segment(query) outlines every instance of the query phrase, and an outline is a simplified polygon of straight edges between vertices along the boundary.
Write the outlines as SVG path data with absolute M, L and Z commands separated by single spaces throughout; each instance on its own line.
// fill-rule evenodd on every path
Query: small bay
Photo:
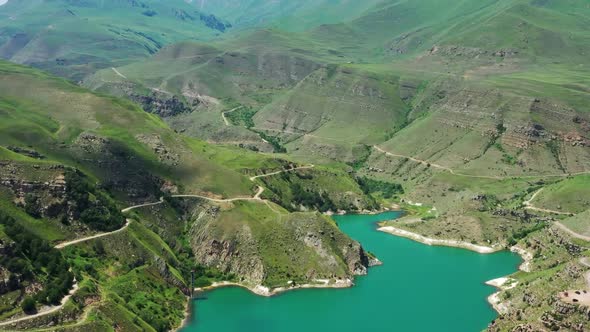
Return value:
M 233 287 L 216 289 L 203 294 L 206 299 L 194 301 L 193 321 L 182 331 L 187 332 L 226 332 L 249 331 L 263 332 L 388 331 L 412 332 L 443 331 L 463 332 L 483 330 L 497 315 L 485 299 L 496 290 L 484 282 L 515 272 L 521 260 L 517 255 L 509 252 L 501 252 L 493 254 L 480 254 L 462 249 L 443 247 L 432 247 L 377 231 L 376 222 L 394 219 L 400 216 L 400 212 L 388 212 L 375 215 L 350 215 L 334 217 L 342 230 L 354 239 L 360 241 L 365 249 L 375 254 L 385 265 L 371 268 L 368 275 L 356 278 L 354 287 L 345 289 L 308 289 L 291 291 L 271 298 L 257 296 L 245 289 Z

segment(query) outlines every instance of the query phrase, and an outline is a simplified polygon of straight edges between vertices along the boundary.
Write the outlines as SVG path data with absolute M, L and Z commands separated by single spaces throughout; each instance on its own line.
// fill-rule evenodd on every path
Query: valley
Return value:
M 245 0 L 195 1 L 120 0 L 74 1 L 73 0 L 0 2 L 0 58 L 0 108 L 0 326 L 15 330 L 106 331 L 169 331 L 188 323 L 186 330 L 280 330 L 279 326 L 315 331 L 338 325 L 340 330 L 357 330 L 368 323 L 376 331 L 391 327 L 425 332 L 431 328 L 414 323 L 425 316 L 456 331 L 584 331 L 590 327 L 587 306 L 564 298 L 564 291 L 588 290 L 586 257 L 590 257 L 590 73 L 588 69 L 590 8 L 584 0 L 470 0 L 272 1 Z M 285 289 L 353 286 L 345 290 L 299 290 L 266 300 L 236 288 L 210 289 L 217 285 L 238 285 L 260 295 L 273 295 Z M 435 265 L 438 260 L 456 263 L 453 269 L 428 270 L 412 263 L 410 252 Z M 196 297 L 191 322 L 184 320 L 192 288 L 208 289 Z M 395 324 L 373 315 L 387 306 L 401 314 Z M 478 308 L 465 326 L 455 325 L 460 308 Z M 244 310 L 221 325 L 221 305 Z M 483 300 L 493 292 L 483 282 L 507 276 L 489 300 L 494 309 Z M 445 284 L 466 290 L 431 299 Z M 384 299 L 404 292 L 399 284 L 414 292 L 403 296 L 411 305 Z M 298 323 L 284 318 L 281 310 L 297 312 Z M 351 300 L 369 296 L 381 298 L 374 303 Z M 436 311 L 449 297 L 454 299 L 443 313 Z M 423 279 L 440 271 L 443 281 Z M 517 258 L 517 252 L 525 262 L 515 273 Z M 332 311 L 307 306 L 316 301 Z M 410 287 L 409 275 L 419 283 Z
M 241 328 L 257 330 L 272 329 L 282 329 L 294 331 L 336 328 L 343 331 L 354 331 L 359 329 L 380 330 L 383 323 L 379 316 L 389 314 L 388 328 L 410 331 L 421 331 L 435 329 L 440 326 L 454 325 L 460 331 L 480 330 L 486 327 L 485 321 L 495 316 L 494 311 L 483 299 L 494 290 L 482 282 L 514 271 L 519 260 L 518 256 L 507 252 L 484 256 L 454 248 L 431 248 L 405 239 L 393 237 L 375 230 L 375 222 L 395 218 L 400 213 L 390 212 L 382 215 L 361 216 L 357 215 L 339 216 L 335 219 L 344 231 L 352 237 L 367 244 L 367 248 L 383 259 L 383 266 L 374 267 L 368 275 L 355 280 L 355 286 L 351 288 L 332 290 L 307 289 L 294 291 L 270 298 L 259 297 L 237 288 L 221 288 L 198 295 L 194 305 L 193 323 L 187 327 L 186 331 L 215 328 L 221 331 L 234 331 Z M 416 309 L 428 314 L 429 319 L 425 321 L 416 320 L 412 314 Z M 299 316 L 310 315 L 313 319 L 290 320 L 291 315 Z M 235 314 L 229 315 L 220 308 L 227 308 Z M 466 311 L 471 312 L 468 318 L 462 314 Z M 457 292 L 471 293 L 458 296 Z

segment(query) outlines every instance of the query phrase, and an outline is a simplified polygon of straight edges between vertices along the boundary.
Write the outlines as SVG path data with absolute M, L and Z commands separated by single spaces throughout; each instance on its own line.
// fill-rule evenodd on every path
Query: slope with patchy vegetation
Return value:
M 95 2 L 81 1 L 41 1 L 25 0 L 16 2 L 11 1 L 0 7 L 0 57 L 16 62 L 32 65 L 77 80 L 101 68 L 117 66 L 149 56 L 167 44 L 189 39 L 206 40 L 231 28 L 231 24 L 212 15 L 200 12 L 183 1 L 174 0 L 164 3 L 152 0 L 132 1 L 120 1 L 112 0 Z
M 110 325 L 128 331 L 162 331 L 177 327 L 184 314 L 191 270 L 196 270 L 199 286 L 222 280 L 237 281 L 251 287 L 263 285 L 271 288 L 288 285 L 288 281 L 311 284 L 317 278 L 332 277 L 346 279 L 365 272 L 369 262 L 360 245 L 340 232 L 332 221 L 313 212 L 293 214 L 267 201 L 252 199 L 248 202 L 214 199 L 254 197 L 255 184 L 248 177 L 284 170 L 293 163 L 236 148 L 218 147 L 178 135 L 158 118 L 123 100 L 97 95 L 39 71 L 2 62 L 0 66 L 0 110 L 3 120 L 1 134 L 0 206 L 7 215 L 0 228 L 1 249 L 8 255 L 0 271 L 9 284 L 2 286 L 2 321 L 17 318 L 10 328 L 23 329 L 60 324 L 71 330 L 85 329 L 98 330 Z M 40 304 L 56 304 L 72 287 L 72 279 L 61 274 L 77 278 L 73 295 L 61 309 L 23 320 L 17 319 L 37 310 L 41 313 L 48 310 Z M 159 197 L 164 197 L 164 203 L 137 209 L 131 212 L 126 228 L 120 208 L 139 203 L 157 202 Z M 213 260 L 210 252 L 227 241 L 239 255 L 222 255 L 223 259 Z M 90 237 L 83 241 L 48 249 L 50 245 L 116 229 L 108 236 Z M 247 240 L 235 239 L 235 226 L 248 233 Z M 177 194 L 195 194 L 205 198 L 172 198 Z M 308 257 L 305 263 L 293 265 L 291 260 L 298 257 Z M 361 191 L 347 204 L 366 199 Z M 244 264 L 246 257 L 261 264 L 255 266 Z M 285 248 L 297 254 L 284 256 L 282 252 Z M 277 247 L 277 237 L 289 240 Z M 266 229 L 272 229 L 276 237 L 270 237 Z M 354 180 L 343 185 L 354 188 Z M 359 209 L 369 207 L 359 203 Z M 44 249 L 48 254 L 37 254 Z

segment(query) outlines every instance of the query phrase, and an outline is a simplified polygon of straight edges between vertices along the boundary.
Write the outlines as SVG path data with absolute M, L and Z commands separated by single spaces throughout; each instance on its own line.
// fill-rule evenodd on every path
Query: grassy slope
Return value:
M 358 249 L 358 243 L 351 240 L 340 232 L 333 220 L 316 212 L 290 213 L 276 204 L 262 205 L 250 202 L 237 202 L 229 208 L 225 207 L 216 212 L 217 216 L 213 219 L 203 213 L 194 221 L 190 239 L 193 246 L 199 246 L 199 243 L 210 243 L 208 247 L 195 250 L 195 256 L 226 270 L 233 272 L 241 283 L 251 287 L 261 284 L 271 288 L 278 287 L 288 287 L 290 280 L 298 284 L 307 283 L 315 283 L 317 279 L 336 279 L 350 278 L 352 268 L 348 265 Z
M 55 1 L 28 1 L 10 2 L 0 8 L 1 21 L 0 26 L 0 56 L 21 63 L 31 64 L 64 76 L 80 79 L 87 74 L 101 68 L 116 66 L 146 57 L 154 53 L 164 45 L 182 40 L 193 39 L 208 39 L 221 32 L 207 27 L 193 7 L 181 1 L 169 1 L 165 4 L 158 1 L 148 0 L 133 2 L 106 0 L 98 3 Z M 151 11 L 151 16 L 144 15 Z
M 135 105 L 116 99 L 99 96 L 61 80 L 35 70 L 2 62 L 0 68 L 2 131 L 2 144 L 31 148 L 44 155 L 46 160 L 31 159 L 2 148 L 2 160 L 22 171 L 22 180 L 42 183 L 53 176 L 35 165 L 63 164 L 78 168 L 102 182 L 118 175 L 124 168 L 101 166 L 96 162 L 104 157 L 80 152 L 76 137 L 82 132 L 92 132 L 114 142 L 124 144 L 122 150 L 132 156 L 129 160 L 141 160 L 143 171 L 184 183 L 189 191 L 209 191 L 229 195 L 250 195 L 251 184 L 246 177 L 211 160 L 217 158 L 236 168 L 264 165 L 263 158 L 246 157 L 232 163 L 233 158 L 239 158 L 242 153 L 223 148 L 212 148 L 204 143 L 175 136 L 160 120 L 141 111 Z M 79 280 L 94 280 L 99 287 L 88 293 L 82 292 L 76 295 L 78 299 L 60 313 L 21 323 L 20 328 L 28 328 L 45 324 L 52 319 L 64 323 L 79 316 L 85 308 L 80 304 L 89 299 L 96 311 L 83 326 L 92 330 L 103 330 L 104 322 L 115 322 L 132 330 L 168 329 L 178 324 L 184 312 L 184 298 L 178 289 L 187 274 L 177 271 L 189 265 L 176 259 L 177 249 L 173 250 L 152 231 L 139 224 L 133 225 L 115 238 L 104 238 L 66 250 L 66 258 L 70 261 Z M 2 187 L 1 208 L 12 215 L 24 226 L 43 238 L 53 242 L 78 237 L 71 230 L 57 221 L 34 219 L 12 204 L 12 193 Z M 170 143 L 188 158 L 182 166 L 171 168 L 161 163 L 154 151 L 133 136 L 138 133 L 159 135 L 165 142 Z M 129 279 L 141 281 L 143 291 L 130 294 L 120 292 L 121 284 L 131 291 Z M 94 250 L 95 242 L 102 242 L 106 252 Z M 127 204 L 129 197 L 123 194 L 119 203 L 123 206 Z M 170 275 L 161 272 L 162 261 Z M 144 303 L 141 308 L 133 306 L 136 301 Z M 116 306 L 120 307 L 118 311 L 110 310 Z M 160 303 L 169 303 L 165 309 Z M 81 325 L 74 325 L 71 329 L 77 329 Z
M 334 0 L 320 0 L 289 1 L 283 0 L 270 2 L 262 0 L 248 0 L 244 1 L 228 0 L 214 1 L 209 0 L 205 1 L 195 1 L 196 8 L 231 20 L 236 26 L 241 28 L 267 26 L 276 26 L 283 30 L 296 31 L 302 31 L 323 24 L 337 23 L 355 18 L 383 0 L 358 1 Z
M 570 7 L 520 0 L 509 0 L 479 2 L 422 0 L 379 3 L 354 20 L 323 26 L 302 33 L 290 33 L 274 29 L 238 33 L 227 39 L 208 46 L 186 43 L 172 46 L 146 61 L 119 68 L 127 80 L 106 69 L 86 81 L 86 86 L 106 92 L 121 91 L 121 87 L 132 86 L 135 92 L 158 88 L 187 98 L 192 94 L 215 96 L 228 109 L 236 105 L 245 105 L 258 112 L 254 117 L 255 126 L 279 137 L 291 152 L 348 161 L 359 160 L 363 145 L 383 142 L 406 124 L 405 113 L 413 107 L 409 122 L 432 108 L 448 110 L 431 116 L 415 129 L 428 132 L 450 118 L 447 126 L 456 126 L 439 142 L 437 133 L 432 137 L 414 134 L 414 130 L 404 131 L 388 145 L 409 145 L 407 137 L 424 139 L 405 151 L 421 157 L 422 144 L 433 144 L 427 157 L 447 149 L 458 149 L 447 155 L 454 160 L 443 160 L 453 166 L 463 163 L 463 159 L 474 160 L 468 167 L 477 172 L 492 172 L 500 174 L 520 174 L 524 172 L 554 172 L 562 169 L 581 170 L 587 158 L 579 148 L 561 147 L 564 156 L 581 155 L 585 157 L 564 166 L 544 147 L 535 148 L 520 157 L 519 137 L 512 132 L 521 128 L 509 128 L 498 149 L 489 149 L 492 133 L 502 121 L 495 116 L 500 109 L 507 122 L 537 122 L 555 128 L 576 130 L 576 126 L 555 121 L 548 123 L 541 118 L 552 114 L 529 114 L 529 100 L 543 95 L 573 118 L 580 111 L 586 109 L 587 81 L 579 71 L 584 69 L 586 42 L 583 27 L 588 19 L 587 10 L 580 1 L 571 1 Z M 222 125 L 218 108 L 207 108 L 171 121 L 176 127 L 206 139 L 231 142 L 242 140 L 247 133 L 240 128 L 229 129 Z M 405 106 L 400 99 L 405 81 L 424 82 L 433 87 L 416 96 L 421 99 Z M 528 163 L 524 170 L 503 164 L 491 165 L 502 159 L 513 161 L 519 157 Z M 457 109 L 467 98 L 476 100 L 465 118 Z M 453 97 L 438 102 L 435 97 L 441 91 Z M 217 5 L 228 11 L 235 10 L 234 2 Z M 494 54 L 500 51 L 516 53 L 505 58 Z M 487 91 L 491 88 L 503 91 L 497 96 Z M 438 47 L 432 55 L 424 56 L 434 45 Z M 501 31 L 489 37 L 486 31 Z M 356 130 L 369 136 L 351 134 Z M 360 117 L 356 111 L 367 108 Z M 546 23 L 564 21 L 564 25 Z M 549 106 L 544 112 L 554 112 Z M 474 140 L 478 149 L 472 149 Z
M 590 176 L 586 175 L 581 176 L 572 177 L 550 186 L 547 186 L 535 199 L 532 204 L 536 207 L 571 213 L 580 213 L 590 209 L 590 203 L 588 200 L 588 196 L 590 193 Z M 582 217 L 578 217 L 577 219 L 582 219 Z
M 131 103 L 111 98 L 98 96 L 66 82 L 26 68 L 2 63 L 0 83 L 2 87 L 3 120 L 2 140 L 7 145 L 33 146 L 37 150 L 51 159 L 64 163 L 70 163 L 90 173 L 105 176 L 104 170 L 94 162 L 74 161 L 76 151 L 63 151 L 59 144 L 66 144 L 73 149 L 77 136 L 82 132 L 91 132 L 108 139 L 123 144 L 126 150 L 144 161 L 150 171 L 165 177 L 171 177 L 183 184 L 187 191 L 211 191 L 226 195 L 246 194 L 250 191 L 251 184 L 237 173 L 210 160 L 209 154 L 222 156 L 227 153 L 232 153 L 230 149 L 217 149 L 198 141 L 186 139 L 175 135 L 160 119 L 144 112 Z M 138 140 L 140 134 L 157 136 L 183 161 L 176 166 L 159 164 L 158 157 L 151 148 Z
M 398 93 L 397 77 L 383 74 L 345 68 L 329 67 L 317 71 L 307 77 L 293 89 L 264 107 L 254 118 L 256 128 L 266 131 L 270 134 L 278 135 L 286 142 L 297 141 L 287 145 L 291 152 L 303 155 L 310 154 L 324 156 L 338 160 L 350 161 L 358 158 L 362 151 L 361 145 L 371 145 L 385 140 L 395 129 L 403 126 L 407 109 L 400 99 Z
M 233 147 L 215 146 L 176 134 L 160 119 L 144 112 L 132 103 L 116 98 L 98 95 L 36 70 L 0 61 L 0 112 L 2 123 L 0 156 L 15 172 L 11 172 L 18 180 L 43 183 L 54 178 L 60 169 L 52 170 L 51 165 L 64 165 L 77 168 L 108 189 L 121 208 L 136 202 L 155 201 L 161 194 L 159 187 L 163 181 L 177 186 L 181 193 L 209 193 L 222 197 L 251 196 L 256 185 L 247 178 L 252 175 L 283 169 L 288 162 L 273 155 L 258 154 Z M 68 304 L 63 312 L 20 323 L 18 328 L 29 329 L 54 320 L 74 331 L 82 328 L 99 331 L 115 324 L 126 330 L 166 330 L 178 324 L 184 312 L 184 298 L 181 291 L 188 286 L 186 281 L 196 263 L 209 264 L 206 260 L 196 262 L 193 251 L 208 250 L 204 242 L 191 242 L 189 231 L 202 231 L 197 222 L 200 211 L 219 211 L 217 207 L 195 199 L 174 200 L 170 206 L 151 208 L 130 215 L 135 219 L 126 230 L 114 235 L 67 248 L 64 252 L 79 280 L 94 285 L 93 289 L 77 294 L 74 302 Z M 361 255 L 347 249 L 352 241 L 338 230 L 329 219 L 313 213 L 289 214 L 278 206 L 269 207 L 262 202 L 225 205 L 223 214 L 213 213 L 211 223 L 236 227 L 251 227 L 258 250 L 249 253 L 262 262 L 266 278 L 257 281 L 270 286 L 285 285 L 292 275 L 299 282 L 311 282 L 309 271 L 316 271 L 319 276 L 351 277 L 352 271 L 345 260 Z M 81 236 L 57 220 L 33 219 L 13 203 L 15 196 L 11 190 L 3 187 L 0 191 L 0 206 L 24 226 L 53 243 Z M 297 248 L 298 256 L 309 258 L 304 265 L 291 265 L 278 248 L 274 238 L 268 237 L 268 228 L 286 241 L 283 245 Z M 323 243 L 322 251 L 305 245 L 303 236 L 308 230 L 316 232 Z M 205 270 L 206 280 L 226 279 L 234 270 L 229 269 L 219 272 L 211 265 L 212 270 Z M 8 150 L 8 146 L 31 149 L 46 157 L 42 161 Z M 346 176 L 334 190 L 355 190 L 357 184 Z M 217 233 L 220 237 L 233 236 L 232 228 Z M 87 321 L 75 322 L 87 309 L 89 313 Z M 326 254 L 332 258 L 326 263 L 319 257 Z M 320 181 L 329 181 L 331 175 L 319 176 Z M 243 242 L 235 244 L 241 254 Z M 234 262 L 241 264 L 241 255 Z M 247 266 L 243 273 L 249 273 Z
M 587 7 L 581 1 L 570 1 L 567 6 L 549 2 L 510 0 L 478 2 L 421 0 L 382 3 L 353 21 L 319 27 L 305 33 L 289 34 L 275 30 L 244 33 L 219 44 L 218 48 L 260 53 L 297 54 L 321 64 L 330 64 L 311 73 L 288 90 L 266 91 L 257 87 L 248 89 L 237 100 L 241 102 L 263 91 L 272 97 L 256 103 L 263 108 L 252 118 L 256 126 L 278 136 L 292 154 L 307 160 L 364 161 L 367 151 L 363 146 L 387 142 L 381 145 L 387 151 L 420 159 L 449 168 L 460 174 L 506 177 L 504 190 L 512 190 L 511 176 L 531 177 L 519 188 L 533 187 L 536 175 L 562 175 L 586 171 L 590 156 L 586 146 L 573 144 L 566 133 L 584 134 L 587 116 L 588 82 L 585 78 L 586 31 L 583 27 L 588 19 Z M 432 174 L 419 165 L 403 158 L 388 158 L 384 165 L 381 153 L 374 152 L 360 173 L 394 182 L 402 180 L 407 187 L 427 187 Z M 479 230 L 478 238 L 501 238 L 510 232 L 490 231 L 501 218 L 476 213 L 467 220 L 477 220 L 489 225 L 490 232 Z M 453 187 L 453 182 L 467 180 L 459 176 L 448 176 L 436 181 L 441 187 Z M 177 59 L 169 60 L 164 52 L 154 63 L 187 66 Z M 197 64 L 191 78 L 198 82 L 203 67 Z M 150 62 L 129 67 L 139 74 Z M 358 117 L 358 111 L 364 104 L 375 106 Z M 426 197 L 415 194 L 412 200 L 427 201 Z M 458 210 L 464 212 L 474 208 L 468 204 Z M 431 196 L 443 201 L 442 192 Z M 367 64 L 385 60 L 396 60 L 387 63 Z M 506 56 L 497 55 L 498 50 L 508 52 Z M 191 48 L 184 47 L 186 54 L 192 53 Z M 450 195 L 457 199 L 463 195 Z
M 383 147 L 390 152 L 414 157 L 452 169 L 461 174 L 507 177 L 514 176 L 561 175 L 586 171 L 590 156 L 585 145 L 572 144 L 568 134 L 583 135 L 587 124 L 588 83 L 584 76 L 586 64 L 588 7 L 582 1 L 572 0 L 567 5 L 541 1 L 507 0 L 481 2 L 420 0 L 380 3 L 358 18 L 349 22 L 323 26 L 304 33 L 290 34 L 274 30 L 246 33 L 220 43 L 218 48 L 252 52 L 272 52 L 276 54 L 299 54 L 320 64 L 340 64 L 316 70 L 287 91 L 270 91 L 270 99 L 254 118 L 255 124 L 278 134 L 291 152 L 304 158 L 324 160 L 328 158 L 350 161 L 364 158 L 362 144 L 376 144 L 386 140 L 389 136 L 375 137 L 384 133 L 392 137 Z M 374 89 L 387 84 L 382 103 L 369 99 L 370 104 L 394 111 L 389 114 L 377 111 L 358 118 L 357 112 L 363 98 L 352 98 L 357 90 L 368 87 Z M 400 158 L 382 169 L 390 171 L 403 167 L 395 173 L 404 177 L 410 187 L 417 176 L 427 181 L 429 175 L 420 175 L 412 163 Z M 255 95 L 261 90 L 256 88 L 245 91 L 239 100 Z M 159 58 L 164 63 L 187 67 L 178 60 Z M 192 80 L 198 81 L 202 67 L 197 63 Z M 339 93 L 343 87 L 363 88 L 350 90 L 343 98 Z M 140 73 L 147 64 L 137 64 L 133 72 Z M 366 64 L 386 60 L 394 59 L 394 63 Z M 370 137 L 352 135 L 356 132 L 371 133 Z M 177 81 L 186 81 L 186 75 L 181 74 Z M 370 159 L 365 172 L 374 165 Z M 215 89 L 204 90 L 216 95 Z
M 586 236 L 590 236 L 590 225 L 588 219 L 590 216 L 590 209 L 580 213 L 576 215 L 563 220 L 561 223 L 573 231 L 579 234 Z
M 391 152 L 408 155 L 452 168 L 463 174 L 508 177 L 502 181 L 464 177 L 399 158 L 387 158 L 375 152 L 360 173 L 371 177 L 403 183 L 409 199 L 436 206 L 438 213 L 429 212 L 427 223 L 409 223 L 407 227 L 428 235 L 486 243 L 506 240 L 515 234 L 535 227 L 535 222 L 518 216 L 524 200 L 543 183 L 537 176 L 585 171 L 588 160 L 587 147 L 568 141 L 566 131 L 584 135 L 587 122 L 587 35 L 588 8 L 585 2 L 577 0 L 564 2 L 509 0 L 477 2 L 420 0 L 414 1 L 385 2 L 362 17 L 347 23 L 322 26 L 306 33 L 289 34 L 274 30 L 246 33 L 216 45 L 212 55 L 201 55 L 202 46 L 195 47 L 185 44 L 146 62 L 119 68 L 140 89 L 163 87 L 180 94 L 186 86 L 211 95 L 230 105 L 237 103 L 260 106 L 269 105 L 255 118 L 264 122 L 264 111 L 287 101 L 296 106 L 300 105 L 319 118 L 332 107 L 343 107 L 338 101 L 325 105 L 306 101 L 324 91 L 305 87 L 301 77 L 287 85 L 269 80 L 257 71 L 263 57 L 270 55 L 279 64 L 282 56 L 307 60 L 329 68 L 326 64 L 336 64 L 357 74 L 353 80 L 370 81 L 368 73 L 377 73 L 379 84 L 392 77 L 400 79 L 393 83 L 384 105 L 395 105 L 411 123 L 405 128 L 395 127 L 396 121 L 390 122 L 392 139 L 382 146 Z M 351 149 L 328 154 L 325 147 L 335 143 L 322 141 L 316 148 L 305 140 L 318 139 L 308 135 L 294 141 L 286 140 L 292 152 L 301 146 L 313 146 L 301 154 L 308 159 L 362 155 Z M 94 83 L 130 83 L 108 70 L 96 75 Z M 283 125 L 298 124 L 291 112 L 284 112 L 284 116 L 273 119 L 273 124 L 283 131 Z M 327 95 L 339 96 L 339 90 L 329 86 Z M 343 123 L 350 125 L 349 112 L 342 112 Z M 383 112 L 378 118 L 361 120 L 379 124 Z M 379 140 L 351 141 L 372 144 Z M 509 52 L 508 56 L 497 56 L 498 51 Z M 398 91 L 405 105 L 394 96 Z M 344 138 L 350 144 L 349 129 Z M 309 126 L 307 134 L 318 126 Z M 532 176 L 517 179 L 512 176 Z M 583 206 L 571 206 L 581 211 Z M 538 133 L 528 131 L 532 126 Z M 210 82 L 203 77 L 214 77 Z
M 321 194 L 326 194 L 334 204 L 337 210 L 353 211 L 371 208 L 372 202 L 368 201 L 356 181 L 348 176 L 345 171 L 335 167 L 316 167 L 312 169 L 302 170 L 286 173 L 277 176 L 258 179 L 268 190 L 263 193 L 264 197 L 286 208 L 296 210 L 300 208 L 294 201 L 298 198 L 293 194 L 293 185 L 300 185 L 303 191 Z

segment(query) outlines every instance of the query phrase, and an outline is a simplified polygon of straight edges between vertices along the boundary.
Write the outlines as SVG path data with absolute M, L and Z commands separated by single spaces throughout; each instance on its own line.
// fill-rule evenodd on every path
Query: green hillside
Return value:
M 153 0 L 131 1 L 108 0 L 104 1 L 47 1 L 25 0 L 23 1 L 11 1 L 0 7 L 0 57 L 16 62 L 35 66 L 77 80 L 88 74 L 105 67 L 118 66 L 147 57 L 169 43 L 185 40 L 205 40 L 223 33 L 232 26 L 228 23 L 208 14 L 197 11 L 191 6 L 180 0 L 162 2 Z
M 249 28 L 265 26 L 271 26 L 290 31 L 301 31 L 324 24 L 338 23 L 356 18 L 382 0 L 355 1 L 337 0 L 314 0 L 292 1 L 282 0 L 276 1 L 254 0 L 239 1 L 233 0 L 193 0 L 192 2 L 198 10 L 209 12 L 229 20 L 238 28 Z
M 368 58 L 378 60 L 404 57 L 429 50 L 436 45 L 449 45 L 470 48 L 477 48 L 493 53 L 500 51 L 515 51 L 522 56 L 543 59 L 551 58 L 568 63 L 582 60 L 588 49 L 588 35 L 584 27 L 590 19 L 587 4 L 581 0 L 574 0 L 565 2 L 524 0 L 503 0 L 467 1 L 445 0 L 441 1 L 425 0 L 414 1 L 383 1 L 357 19 L 347 22 L 319 27 L 309 32 L 314 38 L 356 57 L 361 61 Z
M 99 332 L 114 324 L 128 331 L 162 331 L 176 328 L 184 315 L 191 271 L 195 269 L 200 287 L 219 280 L 239 282 L 248 287 L 286 287 L 291 279 L 301 283 L 314 283 L 314 278 L 345 279 L 366 272 L 369 260 L 361 245 L 341 233 L 331 220 L 315 212 L 290 213 L 279 205 L 255 196 L 257 182 L 249 176 L 287 172 L 297 164 L 290 161 L 237 148 L 216 146 L 177 134 L 156 116 L 145 112 L 131 102 L 94 93 L 40 71 L 0 61 L 0 114 L 2 118 L 0 156 L 0 236 L 2 256 L 0 275 L 3 281 L 0 285 L 0 321 L 17 320 L 10 328 L 24 330 L 56 323 L 74 331 L 81 327 Z M 339 198 L 333 208 L 367 209 L 371 201 L 348 174 L 325 171 L 313 174 L 316 180 L 331 184 L 315 189 L 320 197 L 335 197 L 341 189 L 357 194 Z M 30 319 L 19 320 L 49 304 L 57 304 L 73 288 L 72 298 L 58 311 Z M 212 254 L 210 244 L 224 243 L 233 250 Z M 314 208 L 315 201 L 302 201 L 301 205 L 289 210 L 294 212 Z M 308 247 L 302 234 L 318 236 L 318 247 Z M 145 202 L 154 204 L 122 214 L 120 209 Z M 267 235 L 268 228 L 285 241 L 280 245 Z M 292 265 L 291 258 L 306 257 L 305 263 Z M 325 256 L 337 263 L 324 265 Z M 286 247 L 291 254 L 281 257 Z M 199 196 L 182 198 L 178 194 Z M 34 291 L 24 291 L 35 285 Z
M 58 1 L 10 1 L 0 9 L 0 56 L 79 81 L 83 88 L 33 69 L 0 61 L 0 208 L 7 216 L 0 226 L 0 244 L 38 241 L 34 248 L 18 251 L 8 269 L 0 269 L 0 280 L 13 280 L 10 287 L 0 285 L 0 320 L 28 313 L 22 293 L 29 284 L 53 285 L 58 277 L 69 280 L 68 270 L 80 281 L 80 289 L 61 313 L 17 325 L 18 330 L 47 325 L 51 318 L 76 330 L 80 325 L 99 330 L 116 322 L 122 330 L 166 330 L 180 323 L 191 269 L 195 269 L 200 287 L 221 280 L 237 282 L 253 290 L 349 278 L 366 272 L 370 256 L 322 213 L 400 208 L 407 212 L 403 218 L 382 224 L 426 237 L 488 247 L 524 251 L 528 261 L 522 271 L 511 276 L 518 284 L 499 293 L 500 317 L 489 325 L 488 331 L 583 331 L 587 322 L 583 307 L 560 300 L 560 291 L 587 288 L 588 224 L 590 173 L 590 7 L 586 0 L 425 0 L 313 1 L 205 0 L 164 2 L 152 0 Z M 23 263 L 26 252 L 122 227 L 121 232 L 66 247 L 54 255 L 52 269 L 37 255 Z M 69 281 L 52 292 L 30 296 L 39 305 L 65 295 Z M 156 203 L 122 215 L 120 209 L 144 202 Z

